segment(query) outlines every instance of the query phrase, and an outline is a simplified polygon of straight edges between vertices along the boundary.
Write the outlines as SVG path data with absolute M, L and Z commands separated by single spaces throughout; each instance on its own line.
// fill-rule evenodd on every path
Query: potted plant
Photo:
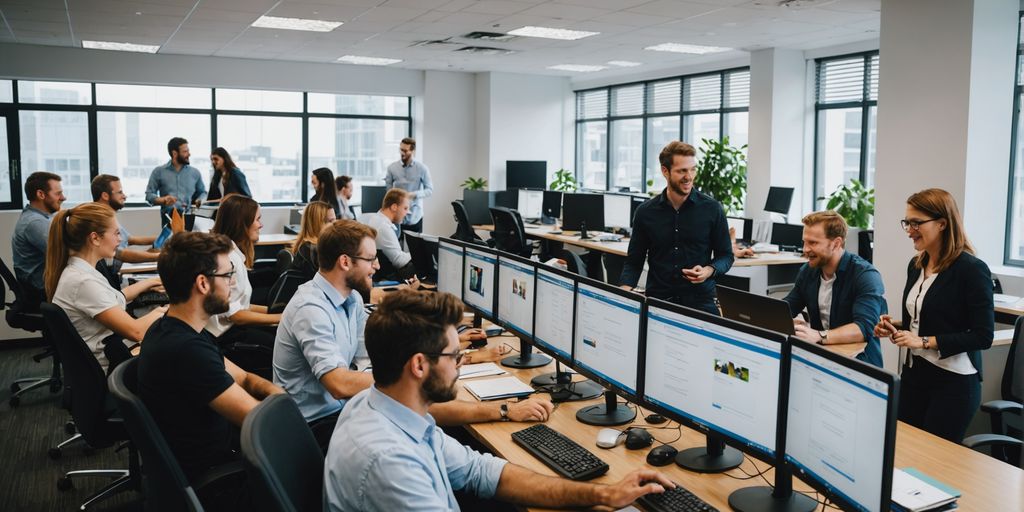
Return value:
M 488 185 L 487 179 L 480 177 L 469 177 L 460 185 L 467 190 L 486 190 Z
M 747 184 L 747 165 L 745 151 L 747 146 L 735 147 L 730 145 L 727 136 L 721 140 L 711 139 L 701 139 L 703 156 L 698 163 L 697 174 L 694 183 L 695 187 L 722 203 L 727 215 L 735 215 L 741 213 L 744 207 Z
M 875 202 L 874 189 L 868 189 L 858 179 L 853 179 L 847 184 L 841 185 L 827 197 L 826 209 L 835 211 L 844 218 L 850 227 L 867 230 L 871 228 Z M 825 197 L 819 197 L 818 200 L 826 199 Z
M 565 192 L 573 192 L 577 190 L 578 184 L 573 173 L 565 168 L 558 170 L 555 174 L 554 179 L 549 186 L 550 190 Z

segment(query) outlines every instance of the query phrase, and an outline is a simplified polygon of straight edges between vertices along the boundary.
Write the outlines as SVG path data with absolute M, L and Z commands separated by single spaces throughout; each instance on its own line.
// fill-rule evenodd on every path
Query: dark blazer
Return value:
M 215 170 L 209 189 L 207 200 L 223 199 L 222 197 L 232 193 L 243 195 L 250 198 L 252 195 L 245 176 L 241 169 L 235 168 L 230 174 L 223 195 L 219 193 L 217 185 L 222 179 L 222 171 Z
M 981 379 L 982 372 L 981 351 L 991 347 L 994 334 L 993 284 L 990 271 L 986 264 L 975 256 L 964 252 L 953 263 L 950 267 L 938 274 L 921 303 L 919 336 L 933 336 L 942 358 L 966 352 Z M 909 328 L 910 316 L 906 306 L 907 298 L 923 270 L 915 267 L 913 258 L 908 265 L 907 278 L 902 302 L 903 328 Z
M 302 244 L 294 255 L 289 270 L 295 270 L 300 272 L 303 277 L 304 282 L 312 279 L 319 269 L 318 255 L 316 245 L 311 242 L 307 241 Z

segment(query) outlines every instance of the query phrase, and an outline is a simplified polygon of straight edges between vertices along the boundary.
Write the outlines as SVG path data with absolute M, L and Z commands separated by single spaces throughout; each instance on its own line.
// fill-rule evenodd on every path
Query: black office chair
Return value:
M 322 506 L 324 456 L 313 434 L 294 401 L 286 393 L 267 397 L 246 416 L 242 427 L 240 444 L 249 485 L 254 494 L 257 509 L 266 512 L 296 512 L 308 510 L 319 510 Z
M 273 314 L 281 314 L 296 292 L 298 287 L 309 280 L 301 271 L 293 269 L 288 269 L 283 272 L 271 288 L 268 294 L 268 313 Z
M 862 258 L 871 263 L 873 259 L 873 230 L 863 230 L 858 232 L 858 255 Z
M 587 277 L 587 266 L 579 255 L 573 252 L 563 248 L 552 249 L 550 256 L 554 258 L 558 258 L 566 262 L 568 271 L 584 277 Z
M 482 245 L 489 245 L 482 240 L 476 233 L 469 221 L 468 214 L 461 200 L 456 200 L 451 203 L 453 208 L 455 220 L 457 224 L 457 230 L 450 238 L 464 242 Z
M 962 444 L 973 449 L 990 447 L 992 456 L 1010 464 L 1014 464 L 1024 469 L 1024 344 L 1021 340 L 1024 335 L 1024 316 L 1017 318 L 1011 343 L 1007 356 L 1001 383 L 1001 400 L 994 400 L 982 404 L 980 410 L 989 414 L 992 428 L 991 433 L 974 435 L 964 439 Z
M 40 307 L 44 320 L 44 334 L 53 341 L 61 359 L 68 388 L 65 392 L 70 395 L 70 410 L 78 431 L 91 448 L 105 448 L 130 439 L 112 401 L 108 399 L 107 379 L 99 363 L 88 346 L 79 334 L 63 309 L 50 303 L 44 303 Z M 58 489 L 65 490 L 73 488 L 72 477 L 101 476 L 115 478 L 114 481 L 91 496 L 81 505 L 82 511 L 97 502 L 120 492 L 139 489 L 137 456 L 129 443 L 129 469 L 109 470 L 84 470 L 67 472 L 58 482 Z
M 491 234 L 495 249 L 528 258 L 532 255 L 536 247 L 527 240 L 525 230 L 521 216 L 518 211 L 503 207 L 491 207 L 490 211 L 494 228 Z
M 25 293 L 25 289 L 14 275 L 7 263 L 0 257 L 0 276 L 3 280 L 0 284 L 0 309 L 4 309 L 8 325 L 16 329 L 20 329 L 30 332 L 41 332 L 43 328 L 43 316 L 39 311 L 40 296 L 32 297 Z M 23 377 L 14 380 L 11 384 L 11 397 L 8 402 L 12 408 L 21 404 L 21 395 L 40 387 L 49 386 L 51 394 L 61 390 L 60 365 L 60 359 L 57 355 L 57 350 L 53 345 L 53 341 L 48 339 L 44 335 L 43 339 L 46 343 L 46 349 L 32 357 L 32 361 L 39 362 L 47 358 L 52 358 L 53 363 L 49 376 Z M 14 293 L 14 302 L 7 302 L 7 292 L 4 285 Z
M 406 245 L 412 258 L 412 262 L 415 269 L 416 273 L 424 283 L 431 284 L 436 283 L 437 275 L 437 259 L 438 243 L 436 239 L 431 240 L 421 233 L 407 231 L 404 233 Z
M 377 257 L 379 268 L 375 273 L 373 278 L 375 282 L 384 281 L 403 281 L 414 277 L 416 273 L 415 267 L 412 261 L 400 267 L 396 267 L 387 257 L 382 250 L 377 250 Z
M 274 268 L 274 275 L 279 276 L 289 268 L 293 260 L 293 256 L 289 249 L 282 249 L 277 253 Z
M 604 253 L 602 257 L 608 283 L 615 286 L 619 286 L 621 283 L 621 275 L 624 267 L 625 257 L 616 254 Z

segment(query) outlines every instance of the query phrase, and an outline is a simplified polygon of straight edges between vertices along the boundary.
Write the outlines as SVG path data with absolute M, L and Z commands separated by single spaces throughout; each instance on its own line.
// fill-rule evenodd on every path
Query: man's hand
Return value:
M 532 398 L 518 402 L 512 402 L 508 403 L 508 416 L 511 421 L 519 422 L 534 421 L 546 422 L 554 408 L 552 402 L 548 400 L 535 398 Z
M 874 326 L 873 333 L 876 337 L 893 337 L 897 332 L 897 328 L 893 325 L 891 316 L 887 314 L 881 315 L 878 323 Z
M 694 284 L 698 284 L 702 283 L 713 275 L 714 271 L 714 267 L 697 265 L 689 269 L 682 269 L 683 276 L 689 281 Z
M 653 470 L 641 469 L 628 474 L 624 479 L 615 484 L 609 485 L 602 489 L 602 495 L 601 504 L 617 509 L 628 506 L 639 498 L 647 494 L 664 492 L 666 488 L 674 488 L 675 484 L 662 474 Z
M 801 320 L 799 322 L 794 320 L 794 328 L 795 332 L 794 337 L 810 343 L 817 343 L 822 340 L 819 332 L 811 328 L 807 323 Z
M 471 328 L 465 330 L 458 335 L 459 339 L 461 343 L 470 343 L 476 341 L 486 340 L 487 337 L 483 329 L 477 328 Z
M 174 196 L 169 194 L 158 198 L 155 202 L 160 205 L 169 206 L 173 205 L 177 202 L 177 198 Z
M 634 287 L 633 286 L 625 285 L 620 285 L 620 288 L 627 291 L 634 291 Z

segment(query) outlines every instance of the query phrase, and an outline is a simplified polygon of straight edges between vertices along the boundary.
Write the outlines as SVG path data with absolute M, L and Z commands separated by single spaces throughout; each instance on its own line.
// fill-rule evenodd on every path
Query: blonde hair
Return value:
M 387 191 L 382 201 L 382 210 L 386 209 L 393 205 L 400 205 L 405 200 L 410 197 L 410 193 L 405 190 L 398 188 L 392 188 Z
M 805 227 L 811 227 L 822 223 L 826 238 L 830 239 L 841 238 L 846 239 L 848 232 L 847 224 L 844 218 L 836 212 L 832 210 L 813 212 L 803 217 L 802 222 Z
M 930 219 L 941 219 L 946 221 L 948 227 L 940 233 L 941 246 L 936 264 L 936 272 L 940 272 L 946 269 L 964 252 L 975 254 L 974 248 L 968 240 L 961 215 L 954 199 L 946 190 L 935 188 L 930 188 L 911 195 L 907 200 L 907 205 L 928 215 Z M 922 251 L 915 258 L 915 268 L 924 268 L 928 261 L 926 252 Z
M 115 211 L 107 205 L 94 202 L 81 204 L 71 209 L 62 210 L 56 213 L 51 222 L 48 236 L 44 278 L 44 286 L 47 299 L 52 300 L 61 275 L 69 260 L 71 251 L 81 251 L 85 246 L 91 233 L 103 233 L 115 223 Z
M 328 213 L 333 211 L 333 207 L 328 203 L 321 201 L 313 201 L 307 205 L 302 216 L 302 221 L 300 231 L 291 248 L 292 255 L 297 254 L 299 248 L 307 241 L 317 244 L 320 233 L 327 224 L 326 218 Z

